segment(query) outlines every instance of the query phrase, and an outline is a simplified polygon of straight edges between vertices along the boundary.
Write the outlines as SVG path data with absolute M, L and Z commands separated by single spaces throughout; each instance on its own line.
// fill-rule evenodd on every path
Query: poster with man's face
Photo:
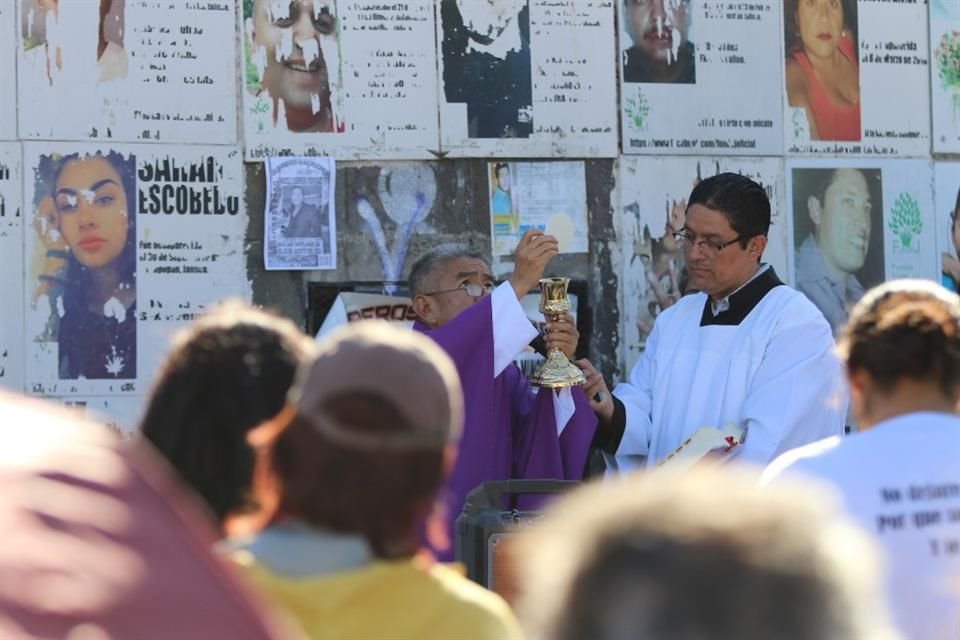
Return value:
M 440 61 L 440 117 L 441 149 L 452 157 L 520 156 L 531 157 L 612 157 L 617 154 L 615 74 L 610 62 L 614 55 L 614 9 L 609 3 L 588 2 L 578 3 L 575 11 L 534 0 L 440 0 L 436 35 Z
M 22 139 L 129 142 L 166 142 L 230 144 L 236 142 L 235 16 L 233 4 L 179 0 L 145 2 L 122 0 L 14 0 L 17 11 L 17 58 L 19 135 Z
M 242 0 L 243 58 L 243 129 L 247 160 L 260 160 L 270 156 L 334 156 L 340 159 L 431 158 L 430 150 L 438 150 L 438 129 L 436 113 L 436 61 L 433 37 L 435 26 L 433 0 L 411 0 L 407 2 L 378 4 L 375 10 L 367 10 L 365 4 L 341 0 Z
M 780 50 L 779 31 L 782 0 L 763 0 L 747 3 L 719 3 L 712 0 L 615 0 L 619 16 L 620 102 L 623 150 L 624 154 L 749 156 L 782 154 L 782 102 L 776 92 L 757 88 L 778 86 L 783 70 L 771 52 Z
M 791 263 L 794 269 L 792 283 L 820 309 L 835 332 L 845 323 L 851 307 L 872 287 L 888 279 L 907 277 L 933 278 L 935 274 L 933 209 L 930 164 L 923 161 L 876 161 L 834 160 L 830 161 L 794 161 L 787 164 L 788 200 L 792 217 Z

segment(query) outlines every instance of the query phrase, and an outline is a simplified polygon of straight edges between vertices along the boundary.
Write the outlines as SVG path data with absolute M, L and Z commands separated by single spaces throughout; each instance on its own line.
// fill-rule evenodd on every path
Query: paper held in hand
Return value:
M 725 426 L 722 431 L 714 427 L 702 427 L 683 442 L 666 457 L 658 463 L 657 467 L 677 470 L 689 468 L 713 451 L 728 452 L 742 443 L 746 430 L 740 425 L 731 423 Z

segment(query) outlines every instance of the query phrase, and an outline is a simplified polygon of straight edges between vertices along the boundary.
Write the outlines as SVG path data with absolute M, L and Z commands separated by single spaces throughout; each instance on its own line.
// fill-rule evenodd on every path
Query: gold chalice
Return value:
M 585 377 L 582 371 L 568 359 L 564 353 L 558 348 L 551 348 L 548 352 L 546 360 L 535 373 L 531 381 L 533 385 L 549 388 L 560 388 L 585 385 Z M 569 279 L 561 276 L 539 279 L 540 297 L 539 310 L 553 322 L 559 321 L 561 314 L 570 310 L 571 304 L 567 294 Z

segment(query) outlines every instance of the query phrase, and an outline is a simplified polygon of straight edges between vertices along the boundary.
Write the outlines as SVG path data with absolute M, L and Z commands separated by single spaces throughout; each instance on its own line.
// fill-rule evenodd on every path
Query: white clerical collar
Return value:
M 770 268 L 769 264 L 765 263 L 760 265 L 752 276 L 739 287 L 728 295 L 717 301 L 711 300 L 711 310 L 714 317 L 730 308 L 730 297 L 738 292 L 759 276 Z

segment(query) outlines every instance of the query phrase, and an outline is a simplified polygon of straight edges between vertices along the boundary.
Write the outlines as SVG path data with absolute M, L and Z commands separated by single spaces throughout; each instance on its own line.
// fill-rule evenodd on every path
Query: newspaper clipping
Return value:
M 237 141 L 236 112 L 235 36 L 236 16 L 233 2 L 199 2 L 192 0 L 102 0 L 98 1 L 9 0 L 19 8 L 17 55 L 19 131 L 22 139 L 232 144 Z
M 491 233 L 494 256 L 511 255 L 526 230 L 535 228 L 558 238 L 560 253 L 584 253 L 588 251 L 588 226 L 586 196 L 585 167 L 582 161 L 558 162 L 506 162 L 488 163 Z
M 267 270 L 331 270 L 337 267 L 336 226 L 334 200 L 336 172 L 333 157 L 269 157 L 266 162 L 267 187 L 265 221 L 264 263 Z

